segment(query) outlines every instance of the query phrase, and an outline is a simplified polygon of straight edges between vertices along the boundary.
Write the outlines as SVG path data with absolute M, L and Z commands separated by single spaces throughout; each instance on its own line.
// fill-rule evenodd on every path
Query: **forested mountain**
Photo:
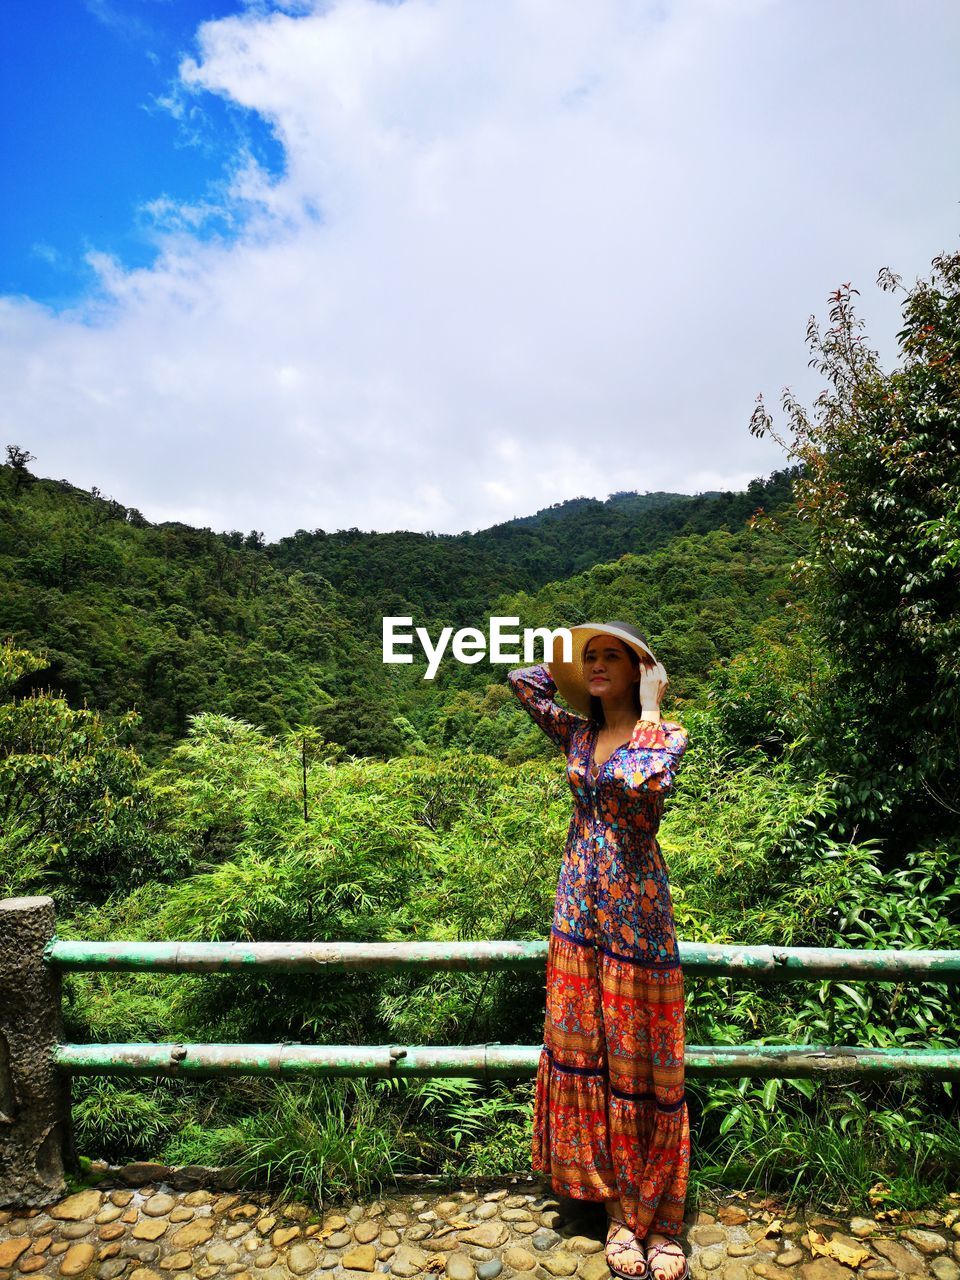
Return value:
M 786 645 L 799 623 L 797 598 L 789 570 L 804 530 L 787 509 L 782 512 L 778 531 L 766 526 L 678 536 L 660 549 L 640 555 L 624 554 L 617 560 L 546 585 L 534 593 L 519 592 L 499 597 L 488 608 L 491 615 L 522 618 L 524 625 L 557 627 L 584 620 L 633 619 L 649 638 L 671 679 L 663 704 L 665 712 L 705 700 L 711 670 L 750 650 L 753 645 Z M 449 660 L 441 665 L 432 683 L 416 675 L 423 692 L 412 695 L 407 712 L 428 744 L 479 748 L 501 758 L 550 753 L 552 744 L 536 731 L 525 735 L 521 745 L 514 741 L 513 699 L 504 681 L 505 669 L 482 662 L 473 667 Z M 773 729 L 762 721 L 753 729 L 754 737 L 769 738 Z
M 327 583 L 277 569 L 263 552 L 235 538 L 178 524 L 151 525 L 134 511 L 59 482 L 24 480 L 6 467 L 0 477 L 0 630 L 23 647 L 46 652 L 49 664 L 29 678 L 29 686 L 61 691 L 74 707 L 85 703 L 113 715 L 135 708 L 143 716 L 141 745 L 174 740 L 185 732 L 188 714 L 207 709 L 234 715 L 275 730 L 311 722 L 318 708 L 331 701 L 330 686 L 348 694 L 355 680 L 374 695 L 386 688 L 382 666 L 371 662 L 360 677 L 329 663 L 352 628 L 350 605 Z
M 603 501 L 581 497 L 472 534 L 371 533 L 353 529 L 332 533 L 300 530 L 266 549 L 271 559 L 284 567 L 319 573 L 337 588 L 346 586 L 365 601 L 365 616 L 376 620 L 389 615 L 439 618 L 456 627 L 474 625 L 490 611 L 490 601 L 504 593 L 537 591 L 545 583 L 583 572 L 624 555 L 651 552 L 667 545 L 674 537 L 723 529 L 737 531 L 758 508 L 774 510 L 792 502 L 792 469 L 775 472 L 766 480 L 753 480 L 744 492 L 697 495 L 618 493 Z
M 259 533 L 217 533 L 176 523 L 151 524 L 135 509 L 63 482 L 33 477 L 22 463 L 0 467 L 0 631 L 22 647 L 46 654 L 47 665 L 22 684 L 62 692 L 72 706 L 90 705 L 114 716 L 135 708 L 142 718 L 133 739 L 150 756 L 184 735 L 190 715 L 206 710 L 236 716 L 274 732 L 311 725 L 355 755 L 389 755 L 441 731 L 437 708 L 451 692 L 501 680 L 504 673 L 484 663 L 423 682 L 422 666 L 388 667 L 381 660 L 381 618 L 390 614 L 409 616 L 435 633 L 443 624 L 484 626 L 490 613 L 519 613 L 523 625 L 570 623 L 598 609 L 646 617 L 652 640 L 662 626 L 676 634 L 677 688 L 695 686 L 714 656 L 734 651 L 748 620 L 769 611 L 770 574 L 783 575 L 792 548 L 767 536 L 761 552 L 743 531 L 743 522 L 758 508 L 789 507 L 792 472 L 782 471 L 736 495 L 614 494 L 605 502 L 582 498 L 479 533 L 454 535 L 303 531 L 267 546 Z M 677 537 L 684 538 L 684 571 L 670 573 L 666 550 Z M 665 611 L 655 617 L 650 592 L 635 590 L 639 581 L 654 582 Z M 761 571 L 750 568 L 757 554 L 765 561 Z M 718 583 L 731 594 L 718 599 Z

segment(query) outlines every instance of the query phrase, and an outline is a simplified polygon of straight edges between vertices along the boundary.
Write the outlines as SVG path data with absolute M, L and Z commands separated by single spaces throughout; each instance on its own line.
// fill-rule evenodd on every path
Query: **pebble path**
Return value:
M 439 1280 L 609 1280 L 603 1252 L 605 1221 L 602 1206 L 558 1200 L 537 1181 L 515 1178 L 491 1191 L 476 1188 L 434 1194 L 396 1195 L 375 1202 L 330 1208 L 319 1214 L 266 1193 L 178 1190 L 160 1177 L 140 1186 L 124 1185 L 123 1171 L 43 1209 L 0 1209 L 0 1280 L 18 1280 L 22 1276 L 80 1277 L 84 1280 L 221 1280 L 289 1280 L 302 1277 L 335 1280 L 371 1280 L 371 1273 Z M 947 1211 L 877 1213 L 876 1217 L 783 1216 L 773 1198 L 750 1199 L 740 1193 L 689 1216 L 681 1239 L 695 1280 L 960 1280 L 960 1194 L 952 1194 Z

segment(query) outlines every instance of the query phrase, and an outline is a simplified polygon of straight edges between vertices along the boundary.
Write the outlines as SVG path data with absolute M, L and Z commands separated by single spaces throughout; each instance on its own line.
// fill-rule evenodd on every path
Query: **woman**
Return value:
M 661 720 L 659 704 L 669 679 L 640 631 L 626 622 L 572 626 L 573 659 L 508 672 L 510 687 L 531 716 L 567 756 L 567 778 L 575 800 L 559 878 L 547 959 L 547 1010 L 535 1092 L 533 1169 L 549 1176 L 555 1191 L 571 1198 L 605 1202 L 609 1220 L 606 1258 L 611 1271 L 627 1280 L 686 1280 L 689 1266 L 677 1238 L 682 1230 L 690 1157 L 689 1121 L 684 1086 L 684 992 L 667 871 L 656 836 L 664 804 L 687 744 L 687 732 L 678 722 Z M 579 716 L 553 700 L 558 689 Z

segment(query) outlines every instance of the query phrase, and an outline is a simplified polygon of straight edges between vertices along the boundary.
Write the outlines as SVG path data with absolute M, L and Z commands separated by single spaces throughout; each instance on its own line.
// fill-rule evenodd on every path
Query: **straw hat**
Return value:
M 583 654 L 590 639 L 600 633 L 611 635 L 619 639 L 639 655 L 642 661 L 657 661 L 644 635 L 634 625 L 621 621 L 578 624 L 569 628 L 572 642 L 570 662 L 565 661 L 560 657 L 555 658 L 546 665 L 560 692 L 569 705 L 585 716 L 589 716 L 591 711 L 589 691 L 583 676 Z M 563 653 L 558 642 L 553 648 L 556 653 Z

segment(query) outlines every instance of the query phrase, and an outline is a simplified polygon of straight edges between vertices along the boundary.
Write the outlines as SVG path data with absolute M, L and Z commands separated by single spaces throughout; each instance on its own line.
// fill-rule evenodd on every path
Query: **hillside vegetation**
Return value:
M 19 691 L 42 687 L 62 694 L 72 707 L 91 706 L 115 717 L 134 707 L 141 718 L 132 730 L 134 743 L 153 761 L 186 732 L 189 717 L 205 709 L 251 721 L 272 733 L 312 725 L 351 754 L 388 756 L 402 752 L 410 731 L 396 719 L 434 705 L 433 690 L 423 687 L 422 668 L 384 667 L 381 654 L 382 616 L 408 616 L 430 629 L 484 623 L 501 591 L 536 592 L 572 559 L 594 567 L 588 548 L 602 545 L 618 556 L 667 544 L 673 529 L 691 524 L 716 531 L 790 492 L 786 472 L 751 487 L 753 494 L 700 499 L 680 495 L 663 502 L 622 494 L 608 503 L 584 502 L 544 520 L 551 533 L 503 526 L 474 535 L 359 534 L 297 536 L 266 547 L 260 534 L 220 534 L 179 524 L 150 525 L 137 510 L 62 482 L 35 478 L 22 460 L 0 468 L 0 634 L 46 658 Z M 560 546 L 577 547 L 576 555 L 560 555 Z M 500 679 L 503 673 L 486 667 L 487 678 Z M 771 551 L 785 564 L 785 547 Z

